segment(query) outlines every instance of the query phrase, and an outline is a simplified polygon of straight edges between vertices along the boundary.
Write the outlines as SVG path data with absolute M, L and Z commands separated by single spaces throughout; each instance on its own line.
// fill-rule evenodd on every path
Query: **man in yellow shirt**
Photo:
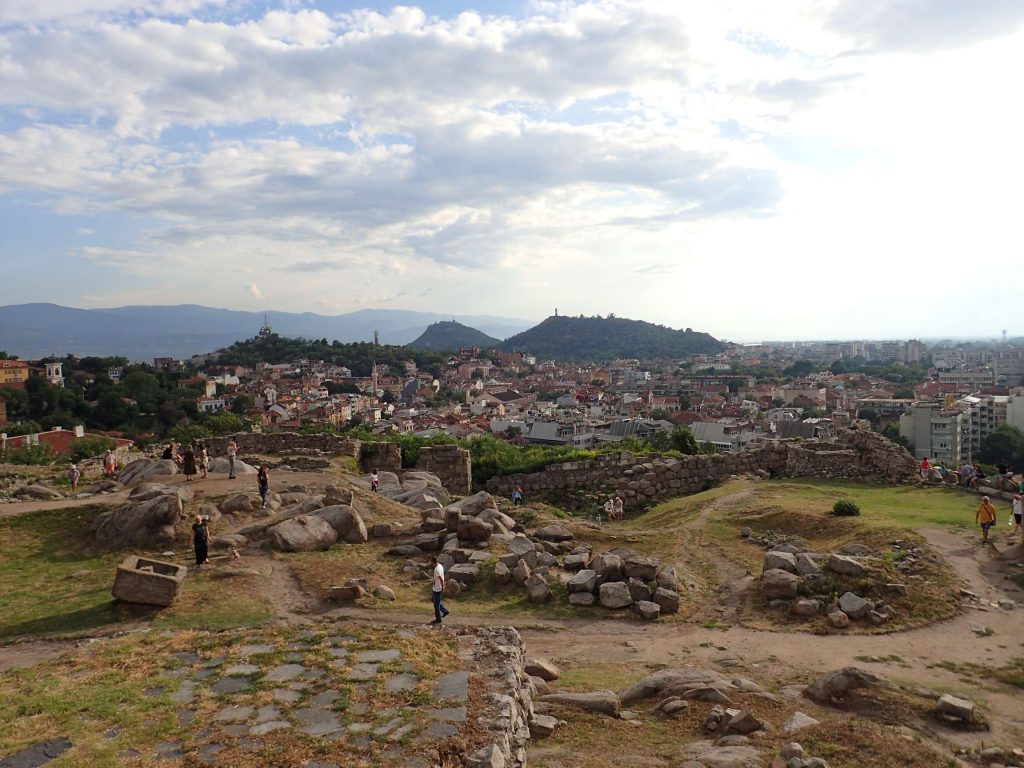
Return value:
M 989 530 L 995 524 L 997 517 L 996 509 L 991 503 L 988 496 L 984 496 L 981 502 L 976 509 L 976 522 L 981 526 L 982 532 L 982 544 L 989 543 Z

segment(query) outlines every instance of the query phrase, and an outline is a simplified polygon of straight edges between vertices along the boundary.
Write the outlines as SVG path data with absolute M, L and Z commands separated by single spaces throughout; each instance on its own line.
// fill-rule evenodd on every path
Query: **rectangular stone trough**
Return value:
M 118 566 L 111 594 L 117 599 L 125 602 L 168 607 L 176 598 L 187 572 L 187 568 L 175 564 L 131 555 Z

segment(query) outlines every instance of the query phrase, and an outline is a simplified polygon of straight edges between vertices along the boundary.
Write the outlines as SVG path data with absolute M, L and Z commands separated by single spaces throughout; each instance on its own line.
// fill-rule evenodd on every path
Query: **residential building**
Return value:
M 23 389 L 29 376 L 29 365 L 23 361 L 17 360 L 6 360 L 0 360 L 0 387 L 9 387 L 19 389 Z
M 918 461 L 927 457 L 931 463 L 944 462 L 949 467 L 958 467 L 963 458 L 962 450 L 964 431 L 964 412 L 956 408 L 946 408 L 943 403 L 936 401 L 914 402 L 900 418 L 899 426 L 900 434 L 909 442 L 912 453 Z
M 961 441 L 961 451 L 962 459 L 972 463 L 980 460 L 980 452 L 982 441 L 999 427 L 1006 424 L 1009 396 L 984 395 L 963 397 L 957 403 L 964 411 L 968 422 L 964 429 Z

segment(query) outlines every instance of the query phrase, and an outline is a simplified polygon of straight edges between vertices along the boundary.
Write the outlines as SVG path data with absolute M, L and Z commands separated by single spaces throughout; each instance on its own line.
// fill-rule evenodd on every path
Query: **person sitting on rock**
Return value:
M 514 506 L 518 506 L 522 505 L 523 501 L 523 492 L 520 486 L 516 485 L 511 495 Z

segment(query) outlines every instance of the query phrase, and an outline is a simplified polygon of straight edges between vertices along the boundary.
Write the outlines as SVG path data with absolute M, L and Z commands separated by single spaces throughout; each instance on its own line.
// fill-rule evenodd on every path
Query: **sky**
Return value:
M 368 307 L 542 319 L 551 314 L 609 314 L 700 330 L 731 340 L 983 335 L 1024 333 L 1020 181 L 1024 174 L 1024 3 L 1019 0 L 592 0 L 388 3 L 299 0 L 5 0 L 0 7 L 0 303 L 49 302 L 80 307 L 191 303 L 239 309 L 344 313 Z

